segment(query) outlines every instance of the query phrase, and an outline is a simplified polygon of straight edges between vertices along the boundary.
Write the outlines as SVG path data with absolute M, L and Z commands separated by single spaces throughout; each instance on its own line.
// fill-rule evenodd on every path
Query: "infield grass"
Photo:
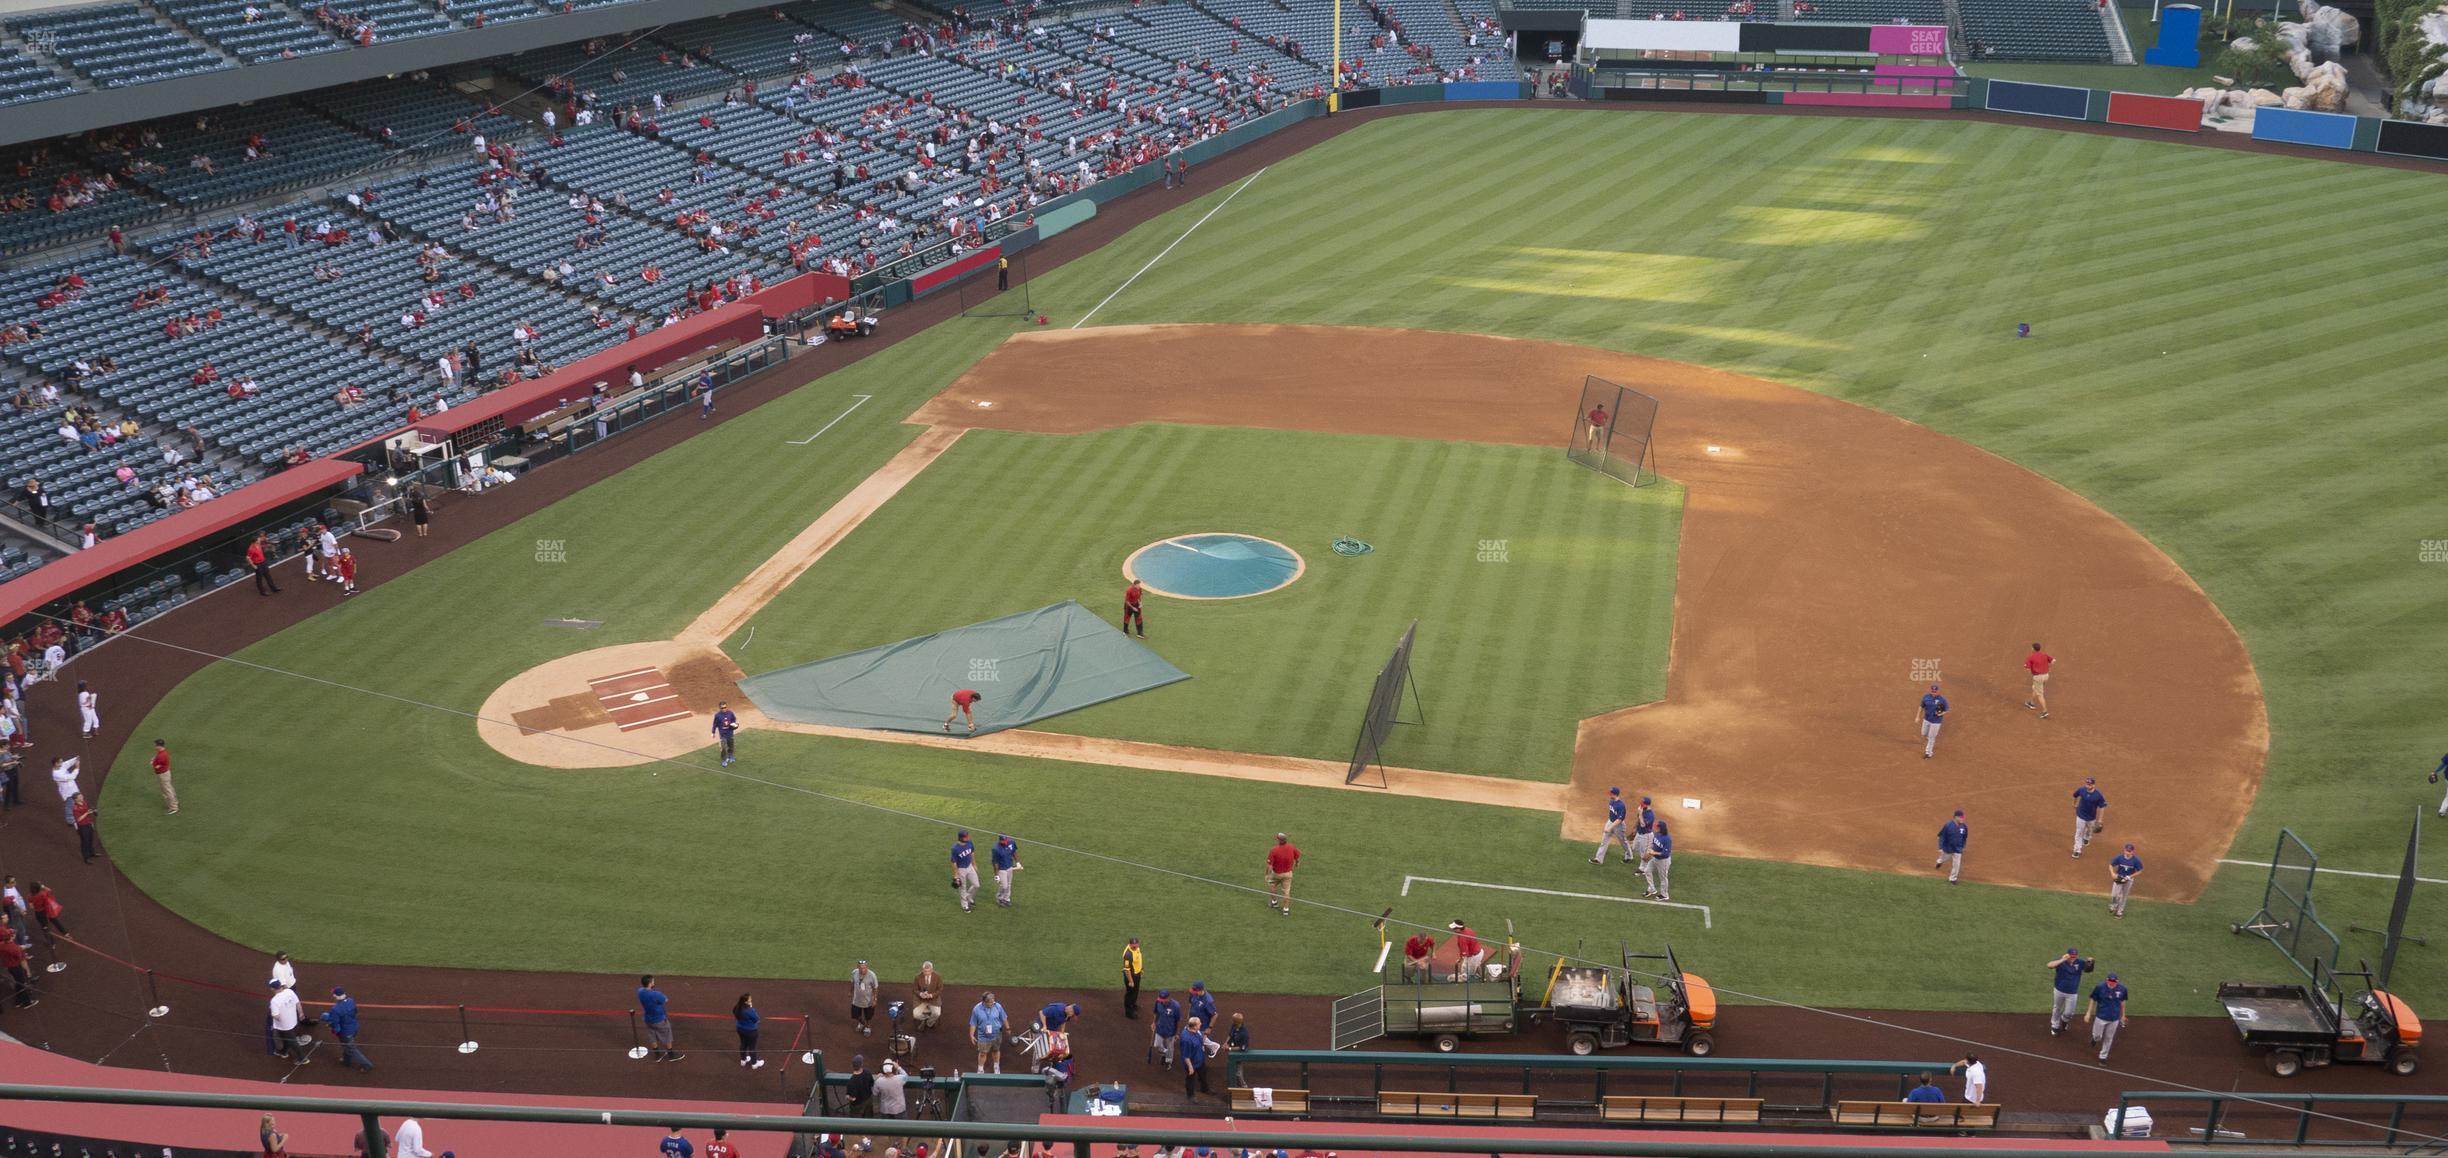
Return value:
M 2272 759 L 2237 855 L 2264 856 L 2281 824 L 2302 832 L 2334 868 L 2391 869 L 2439 753 L 2448 564 L 2422 561 L 2425 541 L 2447 539 L 2436 482 L 2448 464 L 2448 356 L 2428 293 L 2448 256 L 2448 232 L 2406 227 L 2448 211 L 2448 183 L 2436 175 L 2010 126 L 1879 119 L 1490 109 L 1389 118 L 1278 164 L 1101 312 L 1098 322 L 1281 322 L 1445 328 L 1589 343 L 1778 379 L 1880 408 L 2013 458 L 2122 516 L 2190 571 L 2242 631 L 2270 702 Z M 1195 969 L 1221 988 L 1349 991 L 1373 938 L 1356 919 L 1271 919 L 1250 895 L 1042 848 L 1047 842 L 1247 882 L 1266 832 L 1301 831 L 1306 894 L 1374 913 L 1408 873 L 1573 891 L 1637 892 L 1616 865 L 1593 869 L 1542 814 L 791 737 L 749 737 L 742 768 L 772 785 L 696 772 L 540 772 L 494 757 L 462 715 L 512 673 L 578 648 L 667 636 L 910 437 L 895 421 L 985 353 L 1008 325 L 950 322 L 252 648 L 245 657 L 436 703 L 428 710 L 224 665 L 186 682 L 142 726 L 178 746 L 185 811 L 172 825 L 147 806 L 142 751 L 127 752 L 104 789 L 115 857 L 148 892 L 220 933 L 310 959 L 834 977 L 856 955 L 895 973 L 927 954 L 961 982 L 1101 984 L 1115 936 L 1148 937 L 1158 979 Z M 2195 907 L 2138 900 L 2131 920 L 2108 922 L 2099 898 L 1686 854 L 1678 858 L 1676 899 L 1715 905 L 1716 928 L 1612 904 L 1520 895 L 1421 894 L 1404 916 L 1518 920 L 1537 946 L 1673 940 L 1691 966 L 1733 992 L 1851 1006 L 2038 1009 L 2037 960 L 2074 942 L 2147 980 L 2151 1013 L 2206 1013 L 2217 980 L 2284 975 L 2273 953 L 2226 930 L 2255 905 L 2262 870 L 2227 869 Z M 961 927 L 938 868 L 944 831 L 858 803 L 1013 830 L 1031 846 L 1022 908 Z M 1221 186 L 1032 287 L 1056 320 L 1078 317 L 1217 203 Z M 2386 882 L 2322 878 L 2331 925 L 2381 923 Z M 2419 1008 L 2448 1000 L 2448 969 L 2409 950 L 2397 985 Z M 1086 565 L 1065 511 L 1000 504 Z M 890 635 L 876 608 L 819 606 L 843 638 Z M 784 445 L 835 416 L 853 392 L 877 399 L 810 447 Z M 1828 962 L 1892 959 L 1906 946 L 1919 968 L 1872 973 Z M 431 624 L 464 620 L 481 605 L 483 647 Z M 606 620 L 587 636 L 540 626 L 561 614 Z M 568 564 L 537 563 L 537 538 L 568 539 Z M 2272 207 L 2320 205 L 2319 223 L 2272 221 Z M 1012 584 L 1033 598 L 1067 581 L 1051 571 Z M 2423 887 L 2416 922 L 2436 932 L 2437 888 Z M 953 549 L 921 538 L 901 548 L 934 561 Z M 2426 876 L 2448 877 L 2437 842 L 2421 857 Z M 335 758 L 333 737 L 379 737 Z
M 1173 535 L 1211 531 L 1246 532 L 1290 545 L 1305 558 L 1303 576 L 1283 590 L 1243 600 L 1197 601 L 1147 596 L 1151 647 L 1194 678 L 1043 722 L 1047 730 L 1333 760 L 1349 758 L 1370 684 L 1410 619 L 1422 621 L 1413 665 L 1420 713 L 1440 726 L 1400 729 L 1384 759 L 1405 766 L 1554 781 L 1568 780 L 1578 720 L 1663 696 L 1682 490 L 1670 483 L 1634 489 L 1570 462 L 1552 449 L 1146 424 L 1112 432 L 1059 436 L 973 430 L 725 644 L 751 675 L 1072 598 L 1118 622 L 1123 561 L 1135 550 Z M 1346 559 L 1329 547 L 1343 533 L 1366 539 L 1373 552 Z

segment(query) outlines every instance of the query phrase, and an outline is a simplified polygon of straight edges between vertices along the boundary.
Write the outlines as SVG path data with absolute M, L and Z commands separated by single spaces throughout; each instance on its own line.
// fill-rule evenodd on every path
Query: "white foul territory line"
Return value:
M 2314 869 L 2315 872 L 2346 876 L 2394 881 L 2400 879 L 2400 873 L 2385 873 L 2349 870 L 2322 867 Z M 2220 864 L 2255 867 L 2267 870 L 2271 865 L 2266 861 L 2256 861 L 2233 858 L 2220 858 Z M 2448 879 L 2432 878 L 2417 876 L 2415 880 L 2419 883 L 2439 885 L 2448 883 Z
M 1267 169 L 1263 167 L 1229 192 L 1227 196 L 1136 272 L 1068 328 L 1077 329 L 1084 325 L 1099 311 L 1167 255 L 1184 240 L 1263 174 Z
M 856 400 L 839 415 L 806 439 L 789 441 L 788 445 L 801 446 L 810 444 L 855 410 L 871 399 L 872 395 L 860 394 L 853 396 Z
M 1407 896 L 1413 883 L 1437 884 L 1567 898 L 1626 903 L 1695 911 L 1702 915 L 1704 929 L 1713 929 L 1713 915 L 1709 906 L 1643 898 L 1554 890 L 1530 887 L 1410 875 L 1405 875 L 1400 895 Z

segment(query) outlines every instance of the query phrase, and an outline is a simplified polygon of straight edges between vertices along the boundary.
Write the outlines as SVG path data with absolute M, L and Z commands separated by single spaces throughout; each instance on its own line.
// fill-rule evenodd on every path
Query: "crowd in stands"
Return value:
M 0 153 L 18 186 L 0 200 L 0 249 L 33 250 L 67 239 L 102 239 L 103 249 L 2 272 L 0 449 L 10 490 L 49 475 L 55 528 L 93 524 L 105 538 L 296 464 L 742 298 L 806 270 L 854 277 L 921 253 L 955 254 L 1029 218 L 1043 202 L 1175 155 L 1186 146 L 1326 89 L 1328 70 L 1310 54 L 1333 30 L 1320 15 L 1228 0 L 1213 6 L 1143 2 L 1092 18 L 1072 18 L 1032 1 L 982 13 L 800 1 L 751 17 L 701 21 L 492 61 L 513 87 L 536 86 L 523 117 L 460 95 L 424 74 L 108 129 Z M 1345 33 L 1351 80 L 1466 79 L 1506 63 L 1492 12 L 1466 3 L 1463 17 L 1409 0 L 1363 0 Z M 313 20 L 350 37 L 389 34 L 382 0 L 313 8 Z M 239 206 L 150 237 L 147 222 L 216 205 Z M 229 36 L 274 17 L 234 0 Z M 287 204 L 265 204 L 304 185 L 323 191 Z

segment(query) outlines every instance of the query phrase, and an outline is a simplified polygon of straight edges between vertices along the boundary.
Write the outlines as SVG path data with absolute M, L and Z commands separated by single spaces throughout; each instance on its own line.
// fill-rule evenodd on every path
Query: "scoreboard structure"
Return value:
M 1575 95 L 1594 100 L 1656 100 L 1949 108 L 1968 83 L 1949 58 L 1947 28 L 1937 25 L 1794 23 L 1718 20 L 1636 20 L 1584 19 L 1569 88 Z

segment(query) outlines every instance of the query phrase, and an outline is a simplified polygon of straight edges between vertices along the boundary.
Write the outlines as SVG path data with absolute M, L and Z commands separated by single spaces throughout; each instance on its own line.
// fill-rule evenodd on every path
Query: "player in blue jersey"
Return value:
M 1944 717 L 1949 708 L 1948 700 L 1941 694 L 1940 684 L 1931 683 L 1927 694 L 1920 698 L 1917 715 L 1919 733 L 1924 739 L 1924 759 L 1934 757 L 1934 748 L 1944 721 Z

